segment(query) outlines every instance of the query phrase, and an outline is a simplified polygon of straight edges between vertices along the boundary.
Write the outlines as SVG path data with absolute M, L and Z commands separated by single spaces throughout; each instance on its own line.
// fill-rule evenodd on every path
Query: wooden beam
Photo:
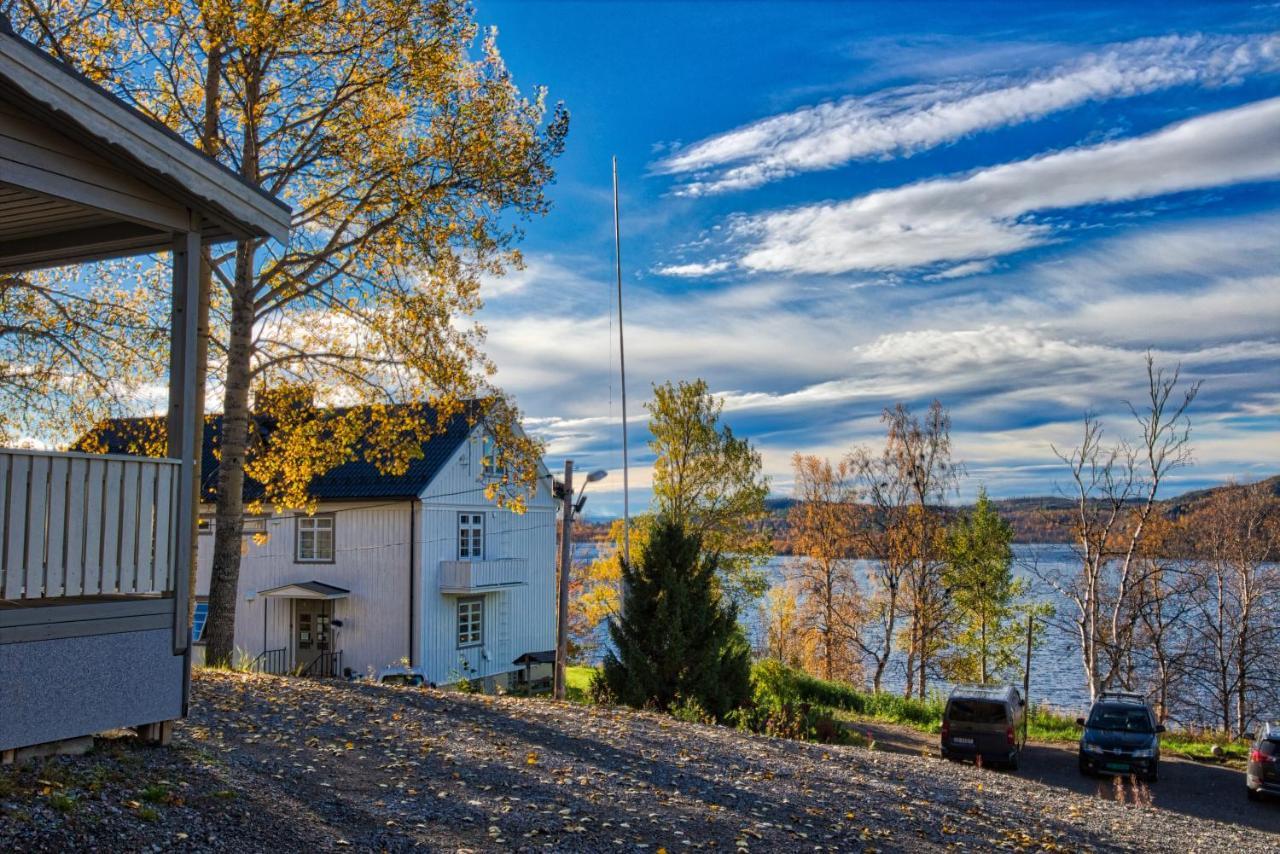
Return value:
M 195 514 L 194 496 L 195 438 L 202 425 L 198 422 L 196 408 L 197 328 L 201 257 L 197 215 L 192 212 L 192 231 L 176 236 L 172 250 L 172 301 L 167 456 L 181 461 L 177 487 L 176 511 L 172 517 L 174 550 L 172 564 L 175 605 L 173 620 L 173 646 L 175 654 L 186 653 L 190 643 L 190 631 L 188 627 L 189 575 Z
M 171 234 L 133 223 L 118 222 L 112 224 L 65 231 L 44 236 L 4 242 L 0 242 L 0 272 L 25 270 L 64 265 L 162 250 L 169 247 L 172 242 Z

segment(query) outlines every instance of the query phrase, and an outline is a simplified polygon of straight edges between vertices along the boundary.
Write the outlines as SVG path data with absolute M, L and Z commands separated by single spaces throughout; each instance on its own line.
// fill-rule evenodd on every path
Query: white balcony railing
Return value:
M 0 600 L 26 600 L 103 595 L 168 593 L 173 590 L 173 541 L 179 461 L 166 459 L 0 449 Z
M 440 561 L 440 592 L 447 594 L 463 594 L 483 592 L 487 590 L 521 585 L 527 583 L 527 562 L 523 557 L 480 561 Z

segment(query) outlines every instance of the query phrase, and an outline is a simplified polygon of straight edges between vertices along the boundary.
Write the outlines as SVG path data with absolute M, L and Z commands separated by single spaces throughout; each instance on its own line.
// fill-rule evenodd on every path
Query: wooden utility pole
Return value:
M 1034 614 L 1029 613 L 1027 620 L 1027 637 L 1024 673 L 1024 686 L 1023 699 L 1026 704 L 1024 712 L 1023 735 L 1023 742 L 1025 746 L 1029 729 L 1029 719 L 1031 712 L 1031 707 L 1029 695 L 1030 678 L 1032 655 L 1032 645 L 1034 621 Z
M 557 643 L 554 668 L 554 698 L 560 700 L 565 699 L 565 684 L 568 637 L 569 588 L 571 559 L 571 533 L 574 510 L 573 481 L 573 460 L 566 460 L 563 488 L 563 508 L 561 542 L 561 556 L 558 579 L 558 600 Z

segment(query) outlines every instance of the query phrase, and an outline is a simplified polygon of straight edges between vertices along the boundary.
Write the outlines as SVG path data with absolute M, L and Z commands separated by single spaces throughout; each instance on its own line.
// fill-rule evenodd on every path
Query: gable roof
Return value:
M 313 479 L 308 491 L 317 500 L 412 499 L 420 495 L 470 435 L 474 426 L 474 410 L 468 408 L 452 417 L 442 430 L 423 443 L 421 457 L 410 462 L 402 475 L 383 474 L 374 464 L 364 460 L 358 447 L 357 459 L 339 466 Z M 130 455 L 133 438 L 163 423 L 163 418 L 112 419 L 93 434 L 104 446 L 103 453 Z M 218 460 L 214 450 L 221 444 L 223 417 L 216 415 L 206 418 L 202 443 L 201 472 L 202 501 L 211 502 L 215 499 L 218 480 Z M 264 493 L 262 485 L 246 476 L 243 491 L 245 501 L 261 499 Z M 392 409 L 417 409 L 419 417 L 435 423 L 437 412 L 427 405 L 403 405 Z M 274 426 L 270 419 L 254 418 L 261 439 L 269 438 Z M 87 435 L 77 442 L 73 450 L 90 448 Z M 348 413 L 350 409 L 336 409 L 337 413 Z

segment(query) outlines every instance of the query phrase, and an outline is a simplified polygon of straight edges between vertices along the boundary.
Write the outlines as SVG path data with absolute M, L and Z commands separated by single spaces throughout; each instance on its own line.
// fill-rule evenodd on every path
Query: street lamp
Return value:
M 582 491 L 575 505 L 573 487 L 573 460 L 566 460 L 562 495 L 564 503 L 561 542 L 561 556 L 558 579 L 558 600 L 557 643 L 554 668 L 554 685 L 553 694 L 556 699 L 565 699 L 565 671 L 567 660 L 567 628 L 569 604 L 569 588 L 572 539 L 571 534 L 573 517 L 581 511 L 586 499 L 585 492 L 586 485 L 601 480 L 607 476 L 606 470 L 595 470 L 587 475 Z

